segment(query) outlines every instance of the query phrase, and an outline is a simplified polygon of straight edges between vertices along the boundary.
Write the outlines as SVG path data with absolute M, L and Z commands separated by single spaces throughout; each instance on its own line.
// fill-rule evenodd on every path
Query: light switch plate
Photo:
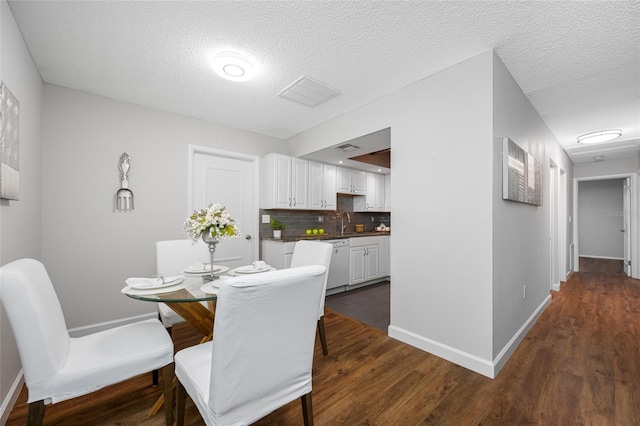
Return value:
M 262 215 L 262 223 L 265 224 L 270 223 L 270 215 Z

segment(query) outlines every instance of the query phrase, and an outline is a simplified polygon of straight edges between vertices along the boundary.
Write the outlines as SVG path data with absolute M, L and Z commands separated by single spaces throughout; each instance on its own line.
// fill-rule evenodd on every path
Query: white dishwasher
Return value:
M 335 287 L 345 286 L 349 284 L 350 266 L 350 251 L 349 238 L 344 239 L 330 240 L 323 241 L 333 245 L 333 250 L 327 284 L 327 289 L 337 288 Z

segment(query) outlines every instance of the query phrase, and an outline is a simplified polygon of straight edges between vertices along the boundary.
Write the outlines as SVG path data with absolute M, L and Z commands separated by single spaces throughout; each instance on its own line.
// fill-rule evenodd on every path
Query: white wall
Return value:
M 0 77 L 20 103 L 20 157 L 19 172 L 20 176 L 19 201 L 0 200 L 0 266 L 22 257 L 40 258 L 40 203 L 41 183 L 40 160 L 40 118 L 42 82 L 5 0 L 0 0 Z M 0 304 L 0 424 L 4 424 L 11 406 L 11 396 L 15 387 L 20 384 L 16 382 L 21 366 L 13 335 L 3 309 Z
M 301 134 L 289 140 L 293 155 L 301 155 L 387 127 L 391 128 L 392 165 L 393 177 L 391 190 L 393 201 L 394 230 L 391 239 L 393 282 L 391 289 L 391 320 L 390 335 L 478 371 L 490 366 L 492 358 L 492 155 L 492 52 L 486 52 L 422 80 L 388 96 Z
M 638 158 L 623 158 L 625 159 L 608 160 L 595 162 L 578 163 L 574 165 L 574 178 L 579 178 L 614 175 L 629 173 L 634 173 L 638 172 Z
M 137 301 L 125 297 L 119 292 L 128 276 L 150 276 L 155 273 L 155 240 L 186 238 L 183 224 L 187 214 L 187 184 L 188 144 L 204 146 L 257 155 L 287 149 L 283 141 L 260 135 L 127 103 L 47 84 L 44 91 L 42 120 L 43 154 L 42 247 L 42 258 L 54 282 L 70 329 L 156 311 L 156 304 Z M 135 210 L 128 213 L 114 212 L 114 194 L 120 186 L 118 160 L 123 151 L 131 156 L 129 183 L 134 195 Z
M 583 181 L 578 183 L 578 207 L 579 215 L 578 230 L 579 256 L 623 259 L 624 255 L 623 246 L 623 233 L 619 231 L 623 228 L 623 189 L 624 179 L 609 179 L 605 180 Z
M 493 229 L 493 259 L 494 275 L 493 280 L 493 358 L 499 363 L 503 363 L 501 352 L 513 350 L 515 345 L 509 343 L 511 339 L 524 337 L 518 334 L 520 329 L 527 326 L 532 317 L 543 309 L 550 300 L 550 204 L 549 169 L 551 160 L 568 174 L 567 184 L 567 212 L 571 211 L 571 183 L 572 163 L 499 58 L 495 55 L 494 66 L 494 132 Z M 542 167 L 543 189 L 543 205 L 537 206 L 502 200 L 502 137 L 508 137 L 539 160 Z M 571 241 L 571 230 L 566 241 Z M 567 216 L 560 219 L 567 223 Z M 527 293 L 524 299 L 524 284 Z

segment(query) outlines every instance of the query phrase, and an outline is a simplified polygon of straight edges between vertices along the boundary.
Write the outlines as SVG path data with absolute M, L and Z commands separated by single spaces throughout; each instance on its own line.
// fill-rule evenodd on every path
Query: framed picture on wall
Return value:
M 514 142 L 508 138 L 503 138 L 503 199 L 513 201 L 540 206 L 542 205 L 542 175 L 541 166 L 538 160 Z
M 0 198 L 14 200 L 18 200 L 19 180 L 19 102 L 10 91 L 3 82 L 0 82 L 0 120 L 2 125 L 0 132 Z

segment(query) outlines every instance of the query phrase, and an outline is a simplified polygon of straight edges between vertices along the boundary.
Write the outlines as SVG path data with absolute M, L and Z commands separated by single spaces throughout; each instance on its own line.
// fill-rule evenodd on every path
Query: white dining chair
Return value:
M 190 239 L 182 239 L 180 240 L 165 240 L 156 242 L 156 273 L 165 276 L 171 276 L 184 273 L 184 269 L 195 263 L 210 263 L 210 254 L 207 246 L 202 240 L 195 243 Z M 164 303 L 158 303 L 158 314 L 160 319 L 171 335 L 173 325 L 186 321 Z M 204 307 L 208 305 L 203 302 Z
M 1 298 L 15 337 L 23 369 L 25 382 L 28 389 L 28 425 L 41 425 L 44 418 L 46 405 L 53 404 L 91 393 L 106 386 L 120 382 L 155 369 L 163 369 L 164 399 L 171 402 L 173 393 L 173 342 L 158 319 L 146 320 L 121 326 L 80 337 L 70 338 L 62 309 L 51 281 L 43 264 L 33 259 L 21 259 L 0 267 Z M 167 425 L 173 424 L 172 404 L 165 404 L 165 418 Z
M 322 297 L 318 312 L 318 318 L 317 327 L 324 355 L 328 355 L 328 351 L 324 323 L 324 312 L 326 292 L 327 282 L 333 251 L 333 246 L 328 243 L 317 241 L 300 240 L 296 243 L 292 257 L 290 267 L 297 267 L 311 265 L 324 265 L 327 271 L 325 278 Z
M 186 393 L 190 396 L 207 425 L 249 425 L 300 396 L 305 425 L 313 425 L 312 397 L 312 369 L 317 318 L 316 314 L 324 283 L 326 267 L 315 265 L 305 267 L 285 269 L 252 275 L 243 275 L 224 280 L 218 292 L 217 312 L 214 324 L 213 341 L 181 350 L 175 355 L 176 375 L 178 379 L 176 416 L 178 425 L 184 425 Z

